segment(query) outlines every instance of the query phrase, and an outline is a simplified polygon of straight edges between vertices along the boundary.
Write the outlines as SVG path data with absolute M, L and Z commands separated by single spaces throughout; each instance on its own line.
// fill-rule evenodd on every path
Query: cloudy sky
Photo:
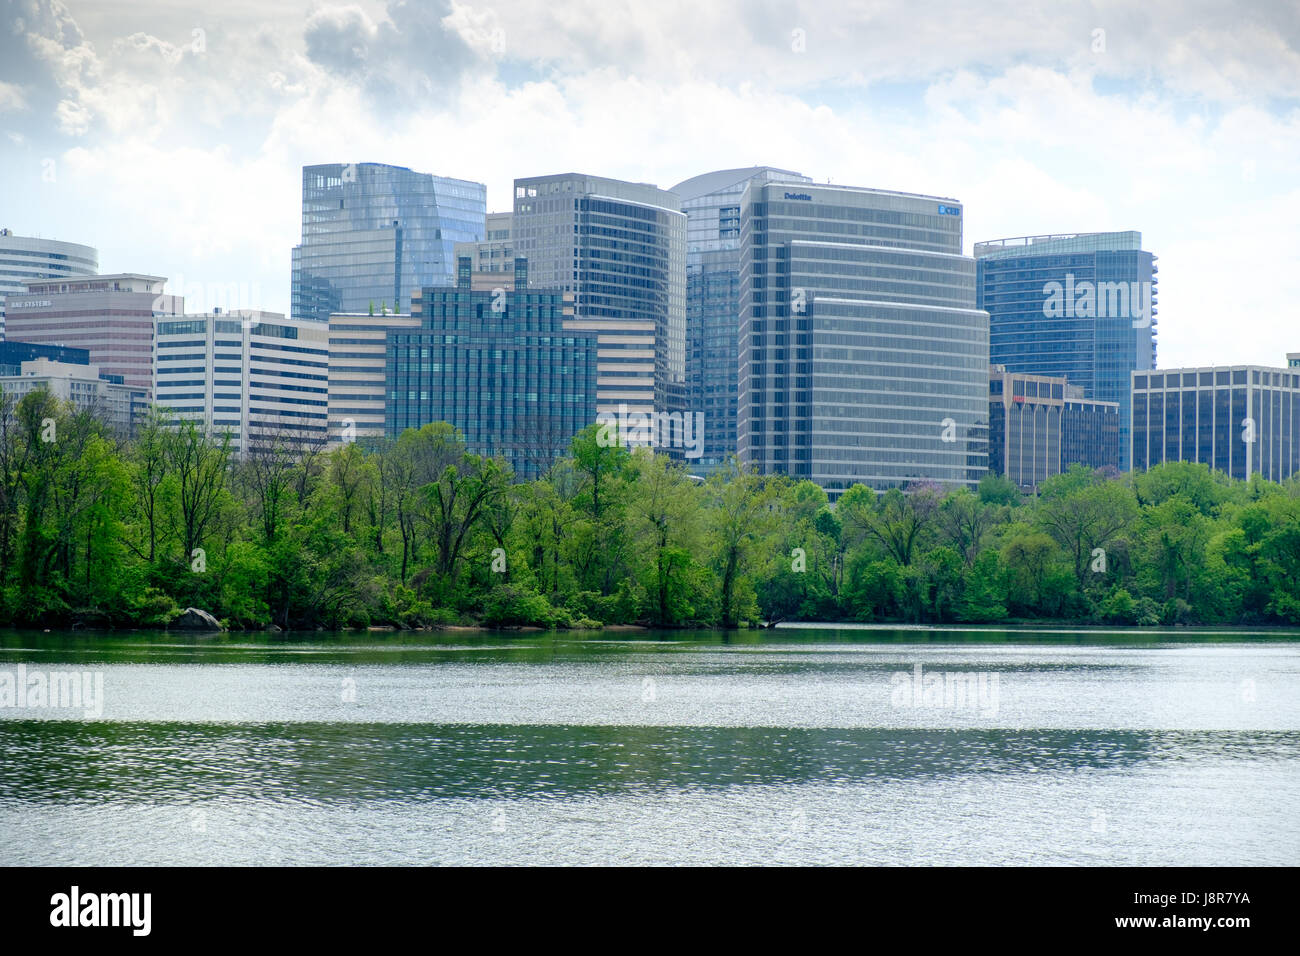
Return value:
M 295 2 L 255 0 L 0 0 L 0 227 L 98 246 L 103 271 L 147 271 L 192 286 L 247 284 L 254 305 L 287 310 L 291 246 L 298 240 L 300 167 L 314 162 L 384 162 L 487 183 L 489 210 L 509 209 L 512 178 L 576 170 L 667 186 L 708 169 L 764 164 L 799 170 L 816 179 L 956 197 L 966 204 L 965 242 L 1035 234 L 1136 228 L 1159 259 L 1159 364 L 1279 363 L 1300 341 L 1300 5 L 1291 1 L 1149 0 L 1139 3 L 967 0 L 561 0 Z

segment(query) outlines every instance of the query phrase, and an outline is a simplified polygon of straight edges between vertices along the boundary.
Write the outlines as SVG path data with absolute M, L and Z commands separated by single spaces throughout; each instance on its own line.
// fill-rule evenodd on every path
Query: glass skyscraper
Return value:
M 986 472 L 988 452 L 988 317 L 975 307 L 975 261 L 962 255 L 962 208 L 955 200 L 853 187 L 774 182 L 749 184 L 741 208 L 741 318 L 739 352 L 738 443 L 740 460 L 764 473 L 780 472 L 815 481 L 835 499 L 855 482 L 879 490 L 924 480 L 974 486 Z
M 408 168 L 369 163 L 304 166 L 302 190 L 302 242 L 292 250 L 292 317 L 327 322 L 330 313 L 382 311 L 406 312 L 413 293 L 426 286 L 452 285 L 455 273 L 454 248 L 457 241 L 476 241 L 485 238 L 486 192 L 484 184 L 418 173 Z
M 596 421 L 596 333 L 570 328 L 571 297 L 555 289 L 529 289 L 527 263 L 517 258 L 512 290 L 471 290 L 471 258 L 463 257 L 457 288 L 424 288 L 411 305 L 415 327 L 387 329 L 385 433 L 391 436 L 431 422 L 446 421 L 460 430 L 474 453 L 505 456 L 519 478 L 539 478 L 568 447 L 574 434 Z
M 764 166 L 708 172 L 679 183 L 670 190 L 682 198 L 682 209 L 687 217 L 686 365 L 686 411 L 703 414 L 703 448 L 700 458 L 690 465 L 698 473 L 709 473 L 736 452 L 737 376 L 740 294 L 740 208 L 745 189 L 752 181 L 812 182 L 798 173 Z
M 598 412 L 618 414 L 622 405 L 633 414 L 668 409 L 681 402 L 685 386 L 685 326 L 686 220 L 676 194 L 653 186 L 573 173 L 516 179 L 512 236 L 515 255 L 527 258 L 534 283 L 574 294 L 574 327 L 597 331 L 599 338 Z
M 1120 469 L 1129 470 L 1130 376 L 1133 371 L 1153 369 L 1156 357 L 1156 256 L 1141 249 L 1141 232 L 1117 232 L 1027 237 L 976 243 L 978 306 L 990 315 L 990 361 L 1013 372 L 1063 377 L 1083 389 L 1087 397 L 1120 404 Z

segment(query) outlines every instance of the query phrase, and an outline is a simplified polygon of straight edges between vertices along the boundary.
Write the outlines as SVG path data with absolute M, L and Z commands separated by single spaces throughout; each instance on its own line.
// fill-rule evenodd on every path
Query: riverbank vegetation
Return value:
M 976 489 L 947 489 L 923 482 L 879 495 L 857 485 L 831 507 L 824 492 L 811 482 L 757 476 L 733 466 L 701 482 L 664 456 L 603 445 L 595 425 L 579 434 L 543 479 L 515 484 L 505 463 L 470 453 L 454 429 L 438 422 L 384 441 L 329 450 L 282 435 L 240 460 L 225 436 L 208 436 L 191 424 L 169 429 L 155 413 L 129 442 L 118 439 L 96 418 L 37 391 L 16 402 L 0 395 L 0 623 L 43 626 L 162 626 L 190 606 L 206 609 L 233 627 L 487 626 L 733 625 L 764 620 L 951 622 L 1057 621 L 1108 624 L 1300 624 L 1300 482 L 1235 481 L 1198 464 L 1170 463 L 1141 474 L 1115 476 L 1075 466 L 1026 497 L 1004 479 L 989 475 Z

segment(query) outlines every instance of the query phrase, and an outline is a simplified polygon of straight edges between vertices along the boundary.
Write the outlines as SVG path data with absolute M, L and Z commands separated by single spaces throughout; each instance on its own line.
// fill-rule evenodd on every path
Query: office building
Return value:
M 1023 237 L 976 243 L 978 307 L 990 313 L 990 361 L 1013 372 L 1065 377 L 1089 398 L 1120 403 L 1120 469 L 1128 470 L 1130 414 L 1130 372 L 1154 368 L 1156 359 L 1157 299 L 1157 257 L 1141 249 L 1140 231 Z
M 104 376 L 96 365 L 77 362 L 57 361 L 43 356 L 20 361 L 18 374 L 10 374 L 8 369 L 0 368 L 0 391 L 16 404 L 28 393 L 41 388 L 64 402 L 69 402 L 79 411 L 88 411 L 99 417 L 121 435 L 129 435 L 135 423 L 147 407 L 148 399 L 146 390 L 125 385 L 118 376 Z
M 1132 373 L 1133 425 L 1130 450 L 1133 470 L 1144 470 L 1165 461 L 1197 461 L 1242 480 L 1255 473 L 1273 481 L 1283 481 L 1300 470 L 1300 354 L 1290 353 L 1286 369 L 1247 365 L 1169 369 Z
M 739 460 L 765 474 L 777 472 L 818 483 L 834 499 L 855 482 L 880 490 L 924 480 L 973 487 L 986 472 L 988 451 L 988 315 L 975 308 L 975 261 L 962 255 L 962 207 L 955 200 L 855 187 L 774 182 L 749 184 L 741 208 L 741 309 L 737 423 Z
M 740 296 L 740 210 L 744 191 L 751 182 L 812 182 L 798 173 L 766 166 L 708 172 L 679 183 L 670 190 L 679 196 L 687 219 L 686 410 L 701 414 L 704 432 L 701 456 L 690 468 L 705 475 L 736 453 L 737 379 Z
M 1093 468 L 1118 468 L 1119 404 L 1085 399 L 1082 387 L 1070 385 L 1065 378 L 1012 373 L 1000 366 L 992 366 L 989 375 L 989 472 L 1006 477 L 1025 490 L 1033 490 L 1039 483 L 1079 462 Z
M 456 260 L 466 256 L 471 259 L 472 271 L 476 273 L 500 273 L 513 274 L 515 257 L 512 236 L 513 212 L 499 212 L 486 214 L 485 239 L 475 242 L 456 242 L 455 247 Z
M 386 416 L 385 431 L 390 437 L 431 422 L 445 421 L 460 429 L 473 452 L 506 458 L 518 477 L 530 479 L 546 473 L 553 461 L 566 451 L 574 434 L 597 420 L 597 333 L 571 327 L 572 303 L 569 293 L 529 287 L 527 263 L 518 258 L 512 288 L 503 293 L 470 289 L 470 260 L 464 257 L 459 285 L 454 289 L 426 288 L 413 303 L 412 318 L 418 321 L 416 329 L 390 328 L 387 333 Z
M 98 273 L 98 253 L 95 248 L 80 244 L 30 237 L 15 236 L 9 228 L 0 228 L 0 341 L 5 338 L 6 299 L 11 296 L 25 294 L 28 283 L 41 280 L 94 275 Z
M 87 349 L 91 363 L 107 374 L 121 376 L 127 386 L 148 390 L 152 388 L 154 323 L 157 316 L 183 314 L 183 297 L 164 293 L 165 278 L 131 273 L 35 281 L 30 283 L 24 296 L 11 297 L 7 304 L 8 337 L 26 343 Z
M 454 249 L 456 242 L 482 240 L 485 221 L 485 187 L 479 183 L 416 172 L 408 168 L 371 163 L 317 165 L 304 167 L 302 186 L 302 240 L 292 253 L 291 314 L 296 319 L 327 321 L 331 313 L 368 313 L 372 306 L 375 311 L 406 312 L 413 293 L 427 285 L 451 285 L 454 280 Z
M 329 317 L 329 361 L 328 384 L 329 433 L 331 444 L 382 437 L 385 428 L 387 335 L 390 330 L 418 328 L 419 321 L 411 315 L 398 315 L 335 313 Z
M 154 370 L 155 405 L 170 411 L 170 421 L 186 419 L 202 422 L 214 432 L 230 432 L 233 453 L 243 458 L 260 446 L 301 447 L 325 444 L 328 436 L 328 326 L 313 320 L 290 320 L 277 313 L 242 310 L 161 318 L 157 320 L 157 355 Z
M 574 328 L 597 332 L 599 342 L 598 412 L 619 414 L 621 409 L 638 414 L 680 407 L 685 387 L 685 290 L 686 220 L 676 194 L 655 187 L 575 173 L 516 179 L 512 232 L 515 255 L 526 258 L 534 285 L 573 294 Z

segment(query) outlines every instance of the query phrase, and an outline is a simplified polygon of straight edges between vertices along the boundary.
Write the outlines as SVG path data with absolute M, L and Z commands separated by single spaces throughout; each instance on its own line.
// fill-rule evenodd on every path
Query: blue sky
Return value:
M 315 162 L 387 162 L 487 183 L 490 209 L 508 209 L 513 177 L 576 170 L 668 186 L 709 169 L 764 164 L 799 170 L 816 179 L 956 197 L 966 205 L 965 242 L 1034 234 L 1137 228 L 1160 261 L 1159 364 L 1276 363 L 1300 346 L 1300 7 L 1287 3 L 888 2 L 700 2 L 326 3 L 0 0 L 0 224 L 17 232 L 96 245 L 105 271 L 147 271 L 189 286 L 247 288 L 250 305 L 286 310 L 291 247 L 298 239 L 300 167 Z

